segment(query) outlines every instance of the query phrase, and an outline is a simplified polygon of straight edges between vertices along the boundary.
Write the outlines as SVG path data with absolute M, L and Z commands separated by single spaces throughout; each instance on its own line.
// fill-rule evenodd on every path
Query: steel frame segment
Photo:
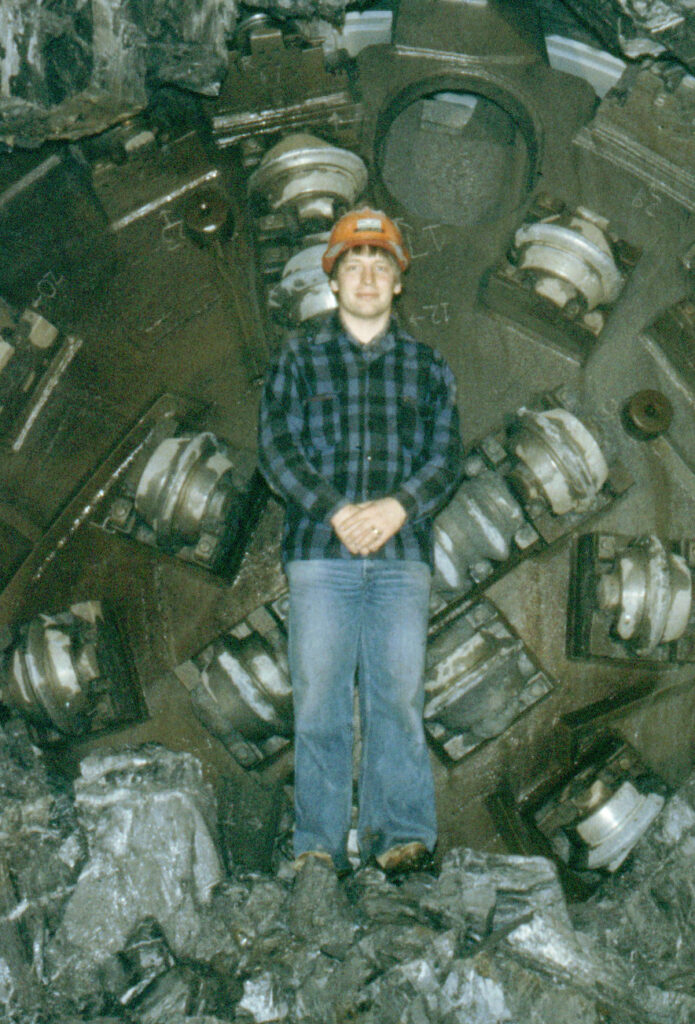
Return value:
M 398 9 L 394 32 L 394 42 L 399 45 L 444 52 L 461 50 L 461 42 L 465 41 L 467 52 L 473 55 L 503 55 L 505 59 L 526 62 L 546 56 L 545 42 L 540 15 L 533 4 L 520 4 L 514 0 L 408 0 L 403 0 Z
M 202 403 L 168 394 L 158 398 L 103 462 L 98 465 L 87 481 L 45 532 L 0 593 L 0 613 L 4 612 L 10 622 L 35 614 L 41 608 L 32 601 L 34 586 L 49 568 L 59 551 L 63 550 L 78 531 L 87 525 L 93 525 L 94 514 L 117 482 L 121 478 L 157 423 L 166 418 L 185 420 L 201 414 L 204 408 Z

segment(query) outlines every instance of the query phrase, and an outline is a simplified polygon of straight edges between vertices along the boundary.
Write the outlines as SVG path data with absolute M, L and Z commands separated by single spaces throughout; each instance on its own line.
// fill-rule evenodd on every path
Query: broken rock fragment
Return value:
M 78 993 L 89 994 L 97 976 L 103 975 L 112 956 L 123 949 L 133 928 L 147 916 L 158 921 L 174 954 L 196 957 L 203 924 L 201 910 L 209 901 L 212 887 L 222 878 L 223 872 L 213 836 L 216 814 L 213 792 L 203 780 L 200 763 L 190 755 L 151 745 L 132 750 L 88 756 L 81 764 L 81 774 L 75 783 L 75 802 L 79 819 L 87 838 L 89 853 L 48 951 L 51 974 Z
M 43 970 L 43 936 L 59 916 L 84 855 L 84 851 L 64 780 L 47 772 L 39 751 L 31 742 L 25 723 L 18 718 L 10 718 L 0 725 L 0 1019 L 11 1021 L 31 1020 L 43 1004 L 43 994 L 39 983 Z

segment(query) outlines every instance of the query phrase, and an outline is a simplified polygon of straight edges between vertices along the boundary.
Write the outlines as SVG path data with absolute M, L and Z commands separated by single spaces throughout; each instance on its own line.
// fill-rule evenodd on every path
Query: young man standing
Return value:
M 282 555 L 290 587 L 289 656 L 295 715 L 295 855 L 299 865 L 310 855 L 330 858 L 338 871 L 348 868 L 346 847 L 352 807 L 353 690 L 358 678 L 362 746 L 358 785 L 358 836 L 363 863 L 374 858 L 389 873 L 422 867 L 434 848 L 437 836 L 432 774 L 423 730 L 424 664 L 432 554 L 432 517 L 452 495 L 460 479 L 460 441 L 453 375 L 439 353 L 409 337 L 391 314 L 409 258 L 397 226 L 381 212 L 366 208 L 349 212 L 334 225 L 322 263 L 338 302 L 338 311 L 308 323 L 288 339 L 267 380 L 260 409 L 259 464 L 270 486 L 286 503 Z

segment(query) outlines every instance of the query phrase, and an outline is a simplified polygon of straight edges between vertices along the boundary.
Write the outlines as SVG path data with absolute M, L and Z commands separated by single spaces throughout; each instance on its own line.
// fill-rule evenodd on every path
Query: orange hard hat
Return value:
M 410 262 L 410 257 L 403 243 L 402 235 L 396 224 L 381 211 L 373 210 L 367 206 L 347 213 L 334 224 L 329 239 L 327 248 L 322 257 L 322 265 L 325 272 L 330 274 L 337 259 L 346 250 L 364 245 L 384 249 L 393 255 L 402 270 L 406 269 Z

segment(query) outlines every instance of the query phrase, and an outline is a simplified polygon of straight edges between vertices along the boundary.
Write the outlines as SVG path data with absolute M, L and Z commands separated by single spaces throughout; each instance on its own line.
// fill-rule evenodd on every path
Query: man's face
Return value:
M 401 285 L 397 268 L 391 258 L 382 250 L 351 249 L 343 256 L 339 264 L 336 277 L 330 281 L 330 287 L 337 296 L 339 307 L 350 315 L 365 320 L 378 319 L 390 310 L 393 297 L 401 292 Z

